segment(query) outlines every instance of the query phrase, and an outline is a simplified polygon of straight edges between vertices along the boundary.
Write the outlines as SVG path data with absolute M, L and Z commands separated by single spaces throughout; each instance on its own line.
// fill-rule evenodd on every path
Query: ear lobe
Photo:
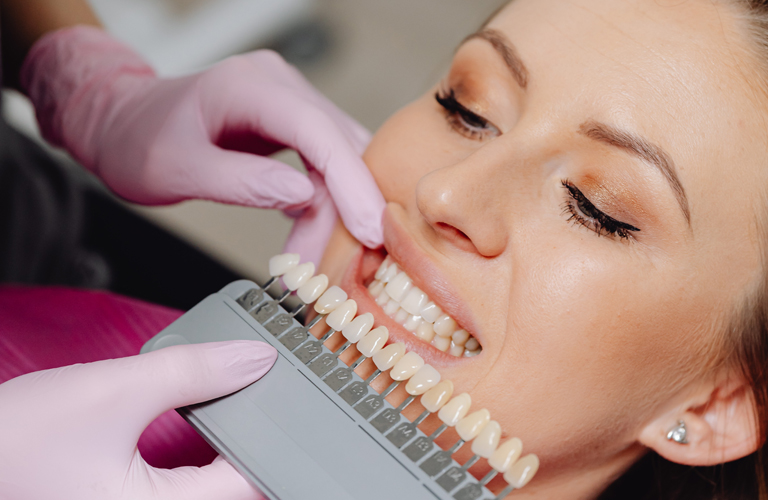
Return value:
M 755 416 L 755 408 L 751 389 L 742 377 L 728 379 L 717 385 L 705 387 L 679 407 L 679 410 L 665 414 L 650 423 L 642 430 L 639 441 L 666 459 L 679 464 L 695 466 L 708 466 L 725 463 L 742 458 L 756 451 L 759 445 L 757 441 L 758 425 Z M 679 420 L 685 421 L 687 444 L 683 444 L 667 439 L 668 432 L 677 425 Z

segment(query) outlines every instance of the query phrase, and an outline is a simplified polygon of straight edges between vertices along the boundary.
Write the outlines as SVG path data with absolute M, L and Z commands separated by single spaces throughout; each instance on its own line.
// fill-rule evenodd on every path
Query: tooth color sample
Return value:
M 297 291 L 297 296 L 306 304 L 310 304 L 319 298 L 326 290 L 330 281 L 327 276 L 323 274 L 321 274 L 311 278 L 304 284 L 299 287 Z
M 414 333 L 416 337 L 426 342 L 431 342 L 435 336 L 435 334 L 431 323 L 428 323 L 424 320 L 417 328 Z
M 432 339 L 431 344 L 439 350 L 445 352 L 450 348 L 451 341 L 450 338 L 438 336 L 436 336 Z
M 468 393 L 463 393 L 455 397 L 439 410 L 438 416 L 442 422 L 449 426 L 455 426 L 461 419 L 465 417 L 469 410 L 471 405 L 471 398 Z
M 497 421 L 490 421 L 473 441 L 471 449 L 473 453 L 487 459 L 491 457 L 496 450 L 499 444 L 502 431 L 500 425 Z
M 413 315 L 419 316 L 422 308 L 425 306 L 428 300 L 426 294 L 416 287 L 413 287 L 405 296 L 401 302 L 401 307 Z
M 520 459 L 511 466 L 503 476 L 505 481 L 510 485 L 518 489 L 528 484 L 538 470 L 539 466 L 539 460 L 537 456 L 533 454 L 530 454 Z
M 342 329 L 342 333 L 345 338 L 352 343 L 356 343 L 362 339 L 371 329 L 373 327 L 374 319 L 373 315 L 370 313 L 365 313 L 355 318 L 347 325 Z
M 404 272 L 401 272 L 396 276 L 386 285 L 385 289 L 391 298 L 399 302 L 403 299 L 405 295 L 413 286 L 412 281 Z
M 371 357 L 382 350 L 388 339 L 388 332 L 387 328 L 383 326 L 379 326 L 368 333 L 358 342 L 356 347 L 360 353 L 367 357 Z
M 296 267 L 286 272 L 282 278 L 285 285 L 289 290 L 294 291 L 307 282 L 308 282 L 313 275 L 315 271 L 314 263 L 310 262 L 307 262 Z
M 440 382 L 441 376 L 437 370 L 430 365 L 425 364 L 410 378 L 406 386 L 406 392 L 411 395 L 418 396 L 423 394 L 434 387 Z
M 506 471 L 515 460 L 521 455 L 522 449 L 522 441 L 518 438 L 513 438 L 500 445 L 488 460 L 489 465 L 497 471 L 502 473 Z
M 342 330 L 345 326 L 351 322 L 357 313 L 357 303 L 353 300 L 347 300 L 332 311 L 326 318 L 326 324 L 331 328 L 337 331 Z
M 460 329 L 455 331 L 452 335 L 452 341 L 455 345 L 460 346 L 465 346 L 471 335 L 464 329 Z
M 455 321 L 449 316 L 443 313 L 434 323 L 433 327 L 435 331 L 438 336 L 450 338 L 455 330 L 457 329 Z
M 467 341 L 464 346 L 467 351 L 473 351 L 479 349 L 479 344 L 477 340 L 473 337 L 468 340 Z
M 452 397 L 454 389 L 453 383 L 449 380 L 440 381 L 434 388 L 430 389 L 421 397 L 420 402 L 425 409 L 432 413 L 438 412 L 450 399 Z
M 432 302 L 430 301 L 421 309 L 420 314 L 427 322 L 433 323 L 443 314 L 442 310 Z
M 382 371 L 385 371 L 393 367 L 405 354 L 405 346 L 401 343 L 394 343 L 384 348 L 372 356 L 372 359 L 377 368 Z
M 321 295 L 316 302 L 314 308 L 319 314 L 328 314 L 334 310 L 348 298 L 347 293 L 337 286 L 332 286 Z
M 393 366 L 390 372 L 390 377 L 395 381 L 404 381 L 410 378 L 421 368 L 425 365 L 423 358 L 414 352 L 408 352 Z
M 287 254 L 283 254 L 272 257 L 269 261 L 269 274 L 274 277 L 283 275 L 283 274 L 297 266 L 300 262 L 300 258 L 299 254 Z
M 456 430 L 463 441 L 470 441 L 476 438 L 488 423 L 490 420 L 490 412 L 486 409 L 482 409 L 472 413 L 461 419 L 456 425 Z

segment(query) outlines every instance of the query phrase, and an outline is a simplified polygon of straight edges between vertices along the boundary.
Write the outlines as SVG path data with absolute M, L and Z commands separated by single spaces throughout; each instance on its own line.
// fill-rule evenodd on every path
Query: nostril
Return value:
M 449 224 L 440 222 L 435 225 L 436 230 L 446 239 L 450 241 L 455 245 L 463 249 L 470 251 L 476 251 L 475 246 L 469 237 L 464 232 Z
M 469 240 L 469 237 L 462 231 L 449 224 L 443 223 L 442 222 L 437 224 L 440 230 L 447 233 L 451 233 L 457 238 Z

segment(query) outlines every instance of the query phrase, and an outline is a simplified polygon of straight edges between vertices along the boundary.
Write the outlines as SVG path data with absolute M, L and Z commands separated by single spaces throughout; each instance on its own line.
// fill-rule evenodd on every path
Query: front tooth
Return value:
M 490 412 L 486 409 L 481 409 L 461 419 L 456 425 L 456 430 L 462 440 L 466 441 L 470 441 L 476 438 L 481 432 L 490 420 Z
M 374 280 L 368 287 L 369 292 L 371 296 L 375 298 L 379 296 L 384 289 L 385 284 L 378 280 Z
M 269 261 L 268 267 L 270 276 L 274 277 L 283 275 L 283 274 L 299 265 L 300 259 L 299 254 L 291 253 L 287 253 L 272 257 Z
M 433 328 L 438 336 L 450 338 L 456 329 L 456 323 L 451 317 L 446 314 L 444 314 L 435 320 Z
M 370 358 L 380 351 L 386 343 L 388 339 L 388 332 L 387 328 L 383 326 L 379 326 L 368 333 L 358 342 L 356 346 L 359 352 L 365 356 Z
M 421 396 L 420 401 L 423 407 L 431 413 L 436 413 L 451 399 L 454 389 L 453 383 L 449 380 L 445 380 L 440 382 Z
M 463 346 L 456 345 L 454 342 L 451 342 L 450 349 L 449 347 L 448 353 L 453 356 L 455 357 L 459 357 L 463 356 L 465 349 Z
M 341 304 L 326 317 L 326 324 L 331 328 L 337 331 L 341 330 L 353 320 L 357 312 L 357 305 L 355 301 L 350 299 Z
M 296 267 L 286 272 L 282 278 L 285 285 L 289 290 L 294 291 L 307 282 L 313 275 L 315 271 L 315 265 L 311 262 L 307 262 Z
M 314 310 L 320 314 L 327 314 L 331 312 L 346 300 L 348 296 L 342 289 L 337 286 L 332 286 L 321 295 L 315 303 Z
M 464 329 L 460 329 L 455 331 L 452 335 L 452 340 L 455 345 L 464 346 L 470 338 L 470 334 Z
M 425 365 L 423 358 L 414 352 L 407 352 L 392 368 L 389 375 L 395 381 L 405 381 L 412 377 L 420 369 Z
M 479 343 L 474 337 L 470 337 L 464 345 L 466 350 L 471 351 L 477 350 L 480 346 L 479 347 Z
M 538 470 L 539 466 L 539 460 L 537 456 L 533 454 L 530 454 L 516 461 L 503 476 L 505 481 L 516 489 L 522 488 L 531 480 Z
M 322 274 L 313 277 L 309 280 L 297 290 L 297 295 L 305 304 L 309 304 L 315 301 L 324 293 L 328 286 L 329 280 L 327 276 Z
M 398 302 L 393 299 L 389 299 L 385 307 L 384 306 L 384 311 L 388 316 L 393 317 L 399 309 L 400 307 L 399 302 Z
M 397 276 L 400 271 L 397 264 L 391 263 L 383 275 L 380 279 L 381 282 L 387 283 L 391 281 L 395 276 Z
M 451 344 L 450 338 L 436 336 L 432 339 L 431 344 L 439 350 L 446 353 L 450 347 L 450 342 Z
M 455 397 L 439 410 L 438 416 L 442 422 L 449 426 L 455 426 L 461 419 L 465 417 L 469 410 L 471 405 L 471 398 L 468 393 L 463 393 Z
M 510 466 L 520 455 L 522 451 L 522 441 L 518 438 L 513 438 L 500 445 L 488 460 L 489 465 L 497 471 L 502 473 L 506 471 Z
M 418 316 L 409 315 L 406 321 L 403 326 L 407 331 L 411 332 L 415 332 L 418 328 L 423 322 L 422 317 Z
M 415 396 L 422 395 L 434 387 L 440 382 L 441 376 L 437 370 L 430 365 L 425 364 L 410 378 L 406 386 L 406 392 L 411 395 Z
M 435 336 L 432 324 L 425 321 L 421 321 L 423 322 L 419 325 L 414 333 L 416 337 L 426 342 L 431 342 Z
M 342 329 L 343 336 L 351 343 L 356 343 L 362 339 L 371 329 L 375 320 L 371 313 L 366 313 L 357 317 Z
M 433 323 L 443 314 L 442 310 L 432 302 L 430 301 L 421 309 L 420 314 L 427 322 Z
M 491 457 L 498 447 L 501 435 L 501 429 L 500 424 L 496 421 L 490 421 L 475 439 L 472 444 L 471 450 L 475 454 L 487 459 Z
M 405 354 L 405 346 L 401 343 L 393 343 L 381 350 L 372 357 L 373 362 L 380 371 L 385 371 L 393 367 Z
M 428 299 L 426 294 L 416 287 L 413 287 L 405 296 L 401 302 L 401 307 L 413 315 L 420 316 L 421 309 L 426 305 Z
M 400 302 L 408 291 L 412 288 L 413 284 L 411 279 L 403 272 L 401 272 L 396 276 L 386 285 L 385 289 L 388 295 L 393 299 Z

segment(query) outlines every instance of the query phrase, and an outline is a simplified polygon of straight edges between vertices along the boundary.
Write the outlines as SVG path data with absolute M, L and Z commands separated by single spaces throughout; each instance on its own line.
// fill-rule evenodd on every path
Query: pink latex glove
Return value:
M 121 499 L 196 500 L 254 500 L 263 498 L 221 457 L 205 467 L 182 467 L 170 470 L 153 468 L 142 459 L 137 448 L 138 437 L 150 422 L 169 409 L 208 400 L 231 393 L 259 379 L 269 370 L 276 360 L 277 352 L 269 345 L 261 342 L 236 341 L 171 347 L 143 355 L 69 366 L 27 374 L 0 384 L 0 498 L 18 500 L 112 500 Z
M 103 180 L 117 194 L 133 202 L 145 204 L 169 204 L 192 198 L 257 207 L 283 209 L 300 219 L 287 246 L 309 260 L 318 260 L 337 219 L 336 210 L 351 233 L 365 245 L 375 249 L 383 242 L 381 220 L 385 202 L 361 156 L 370 138 L 368 132 L 314 89 L 297 70 L 271 51 L 257 51 L 228 59 L 199 74 L 175 79 L 159 79 L 141 57 L 97 28 L 75 27 L 47 34 L 32 47 L 22 68 L 21 83 L 33 102 L 42 133 L 47 140 L 68 150 L 77 160 Z M 263 156 L 285 147 L 298 150 L 309 170 L 323 180 L 331 197 L 320 194 L 310 180 L 285 164 Z M 301 223 L 302 211 L 311 206 L 309 221 Z

